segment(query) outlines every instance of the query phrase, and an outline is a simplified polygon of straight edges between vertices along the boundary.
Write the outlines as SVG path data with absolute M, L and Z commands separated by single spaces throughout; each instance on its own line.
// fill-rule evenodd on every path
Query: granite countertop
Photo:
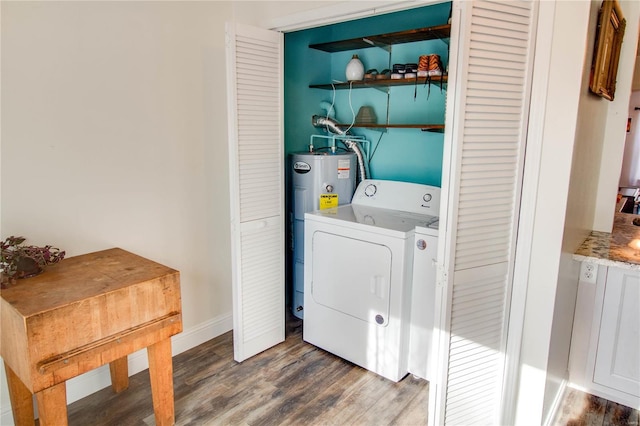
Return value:
M 592 232 L 573 255 L 573 259 L 579 261 L 589 261 L 600 265 L 619 267 L 625 269 L 636 269 L 640 271 L 640 249 L 631 248 L 628 244 L 635 239 L 640 239 L 640 226 L 633 225 L 632 220 L 636 218 L 640 218 L 640 215 L 636 215 L 623 213 L 615 213 L 613 229 L 611 233 L 595 231 Z

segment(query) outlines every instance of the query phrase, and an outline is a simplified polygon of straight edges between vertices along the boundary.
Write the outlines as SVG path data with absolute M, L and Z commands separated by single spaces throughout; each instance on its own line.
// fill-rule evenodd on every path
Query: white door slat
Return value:
M 476 113 L 472 112 L 468 112 L 468 117 L 470 121 L 518 121 L 521 117 L 516 113 L 507 113 L 485 111 L 480 112 Z
M 498 239 L 508 239 L 510 235 L 507 228 L 501 228 L 497 225 L 493 228 L 489 229 L 486 231 L 480 231 L 476 229 L 467 229 L 466 232 L 462 232 L 459 238 L 463 244 L 468 244 L 473 247 L 473 245 L 477 242 L 481 243 L 482 241 L 489 240 L 493 238 Z
M 487 58 L 483 55 L 477 55 L 469 58 L 469 63 L 472 68 L 472 72 L 481 74 L 500 73 L 516 77 L 520 77 L 520 62 L 508 61 L 497 61 Z
M 464 157 L 462 159 L 463 165 L 466 166 L 491 165 L 493 164 L 502 166 L 513 165 L 514 160 L 512 154 L 506 155 L 502 155 L 498 156 L 497 150 L 491 150 L 497 155 L 491 156 L 482 155 L 472 156 L 471 153 L 473 152 L 469 149 L 463 152 Z
M 475 381 L 488 379 L 490 380 L 495 372 L 488 368 L 479 368 L 474 365 L 474 368 L 465 370 L 463 374 L 450 375 L 449 382 L 451 389 L 452 396 L 457 393 L 459 397 L 465 394 L 464 390 L 469 388 L 468 384 Z
M 506 255 L 502 253 L 492 253 L 478 259 L 473 259 L 469 260 L 463 257 L 464 258 L 457 257 L 456 260 L 457 264 L 456 267 L 456 271 L 465 270 L 471 270 L 474 268 L 480 267 L 484 265 L 499 264 L 508 261 L 508 254 Z
M 482 188 L 477 186 L 471 187 L 461 187 L 460 194 L 466 197 L 469 196 L 475 196 L 487 193 L 489 191 L 499 191 L 504 192 L 513 191 L 513 188 L 511 184 L 506 185 L 494 185 L 491 187 Z
M 522 43 L 512 43 L 512 45 L 505 45 L 501 38 L 484 35 L 476 34 L 474 38 L 470 43 L 470 47 L 476 56 L 480 56 L 483 54 L 502 53 L 515 55 L 523 57 L 527 56 L 526 46 L 523 46 Z
M 491 129 L 518 128 L 518 121 L 512 120 L 480 120 L 470 119 L 467 123 L 467 128 L 472 129 L 476 128 Z M 490 148 L 491 144 L 488 144 L 487 149 L 493 149 Z
M 505 50 L 496 51 L 491 49 L 491 45 L 482 44 L 478 43 L 478 46 L 475 50 L 475 55 L 473 58 L 489 60 L 493 62 L 494 66 L 499 66 L 502 68 L 508 68 L 519 69 L 518 64 L 525 63 L 527 58 L 526 50 L 513 48 L 509 51 Z M 511 66 L 502 66 L 501 63 L 506 63 Z M 474 63 L 479 64 L 480 62 L 474 60 Z
M 448 412 L 456 413 L 460 411 L 470 412 L 474 414 L 459 414 L 456 416 L 451 416 L 448 420 L 447 425 L 474 426 L 496 426 L 492 421 L 492 412 L 482 408 L 490 405 L 493 398 L 496 398 L 496 392 L 486 393 L 482 393 L 483 389 L 478 386 L 468 386 L 463 392 L 454 390 L 451 396 L 451 401 L 447 405 Z M 479 382 L 477 379 L 471 383 Z M 495 373 L 499 373 L 492 370 Z
M 519 34 L 519 38 L 526 41 L 528 38 L 528 21 L 526 17 L 522 17 L 519 19 L 514 19 L 513 15 L 499 14 L 489 15 L 491 14 L 478 14 L 475 22 L 477 26 L 510 31 Z M 478 33 L 483 29 L 477 29 Z
M 523 77 L 501 76 L 491 73 L 484 74 L 476 73 L 473 80 L 468 81 L 472 84 L 483 83 L 497 83 L 513 85 L 523 85 Z
M 505 92 L 509 93 L 510 92 L 521 93 L 522 89 L 519 83 L 512 84 L 504 82 L 492 81 L 494 82 L 476 80 L 474 81 L 470 81 L 467 85 L 470 90 L 483 90 L 496 91 L 501 93 Z
M 465 370 L 469 364 L 482 359 L 483 363 L 490 364 L 494 355 L 495 357 L 496 351 L 494 348 L 479 346 L 472 349 L 468 349 L 467 351 L 455 351 L 455 356 L 450 357 L 451 365 L 448 371 L 448 376 L 454 376 L 460 372 Z
M 491 168 L 492 169 L 486 168 L 482 169 L 478 167 L 474 167 L 474 170 L 465 171 L 461 176 L 461 181 L 466 185 L 473 185 L 475 184 L 479 186 L 485 184 L 485 179 L 509 177 L 513 177 L 517 174 L 512 168 L 502 167 L 502 165 L 498 165 Z M 494 145 L 490 145 L 487 149 L 495 149 Z M 486 144 L 477 144 L 483 147 Z
M 465 215 L 471 215 L 477 212 L 478 209 L 488 210 L 493 212 L 502 211 L 511 211 L 513 207 L 513 193 L 501 193 L 499 197 L 489 192 L 487 193 L 483 193 L 469 194 L 474 196 L 465 197 L 464 202 L 460 203 L 459 213 Z
M 492 337 L 483 335 L 484 331 L 479 331 L 478 328 L 470 324 L 465 328 L 460 325 L 458 326 L 462 336 L 458 336 L 456 335 L 452 336 L 452 344 L 459 341 L 476 340 L 476 335 L 479 335 L 478 340 L 485 339 L 489 339 Z M 470 365 L 475 365 L 487 362 L 486 360 L 481 358 L 470 357 L 467 361 L 467 365 L 458 368 L 462 369 L 467 368 Z M 495 326 L 495 320 L 494 322 L 494 327 L 490 329 L 486 330 L 486 333 L 494 333 L 496 338 L 498 338 L 501 332 L 501 328 Z
M 489 1 L 484 1 L 474 2 L 474 14 L 477 14 L 481 16 L 493 16 L 497 17 L 506 16 L 501 19 L 516 19 L 519 17 L 530 18 L 532 6 L 530 2 L 520 1 Z
M 454 311 L 459 318 L 456 320 L 455 324 L 461 331 L 467 328 L 466 334 L 458 333 L 465 338 L 474 334 L 481 334 L 480 332 L 496 326 L 503 317 L 500 305 L 501 301 L 498 299 L 491 301 L 492 304 L 485 309 L 475 312 L 473 306 L 465 305 L 464 309 L 461 308 Z M 487 342 L 474 342 L 476 343 L 480 343 L 480 346 L 485 347 L 487 346 Z
M 494 369 L 492 369 L 486 364 L 481 364 L 469 369 L 467 369 L 457 374 L 451 374 L 449 377 L 449 384 L 451 387 L 452 402 L 463 398 L 468 394 L 467 390 L 472 389 L 476 388 L 468 384 L 485 379 L 489 379 L 490 381 L 492 375 L 495 374 Z
M 497 10 L 493 9 L 489 10 L 483 9 L 482 7 L 478 7 L 475 12 L 476 16 L 496 20 L 500 20 L 514 22 L 521 24 L 528 24 L 528 19 L 529 13 L 519 14 L 521 13 L 514 13 L 514 11 L 519 9 L 505 8 L 501 10 Z
M 479 76 L 494 75 L 515 78 L 524 78 L 525 76 L 521 69 L 505 67 L 496 67 L 489 61 L 482 61 L 481 58 L 475 57 L 473 62 L 469 63 L 468 81 L 473 81 L 482 77 Z
M 482 25 L 480 26 L 474 26 L 473 28 L 471 38 L 476 34 L 488 34 L 497 35 L 501 37 L 508 38 L 514 40 L 518 40 L 526 44 L 527 38 L 527 33 L 516 30 L 499 28 L 491 25 Z
M 480 251 L 490 251 L 492 247 L 504 247 L 509 244 L 508 235 L 504 235 L 503 237 L 495 237 L 483 240 L 471 241 L 465 241 L 465 249 L 456 250 L 457 255 L 463 256 L 468 255 L 472 255 Z
M 491 85 L 485 84 L 477 84 L 478 88 L 472 87 L 468 88 L 469 92 L 469 96 L 472 98 L 477 97 L 475 98 L 490 99 L 495 98 L 503 100 L 514 100 L 521 101 L 522 93 L 521 91 L 514 91 L 510 85 L 506 85 L 502 90 L 492 90 Z
M 514 39 L 510 39 L 491 34 L 483 33 L 473 33 L 473 39 L 470 40 L 470 45 L 477 49 L 482 50 L 482 48 L 477 46 L 488 46 L 484 48 L 492 48 L 489 46 L 495 46 L 494 49 L 499 49 L 503 47 L 508 50 L 515 48 L 519 50 L 522 49 L 522 40 Z
M 500 313 L 502 309 L 502 305 L 504 296 L 504 292 L 502 289 L 490 288 L 484 292 L 466 293 L 458 294 L 459 302 L 461 305 L 459 310 L 457 311 L 458 315 L 463 315 L 463 312 L 467 312 L 475 318 L 478 313 L 473 310 L 477 310 L 477 304 L 484 303 L 488 305 L 481 310 L 486 314 Z M 484 332 L 487 330 L 485 329 L 479 330 L 476 325 L 476 330 Z M 470 336 L 465 335 L 468 339 Z

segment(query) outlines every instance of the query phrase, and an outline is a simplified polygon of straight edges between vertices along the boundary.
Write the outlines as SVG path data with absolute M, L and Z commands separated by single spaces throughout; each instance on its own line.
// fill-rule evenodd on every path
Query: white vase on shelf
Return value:
M 348 81 L 358 81 L 363 79 L 364 75 L 364 67 L 357 54 L 354 54 L 352 58 L 348 63 L 346 69 L 346 77 Z

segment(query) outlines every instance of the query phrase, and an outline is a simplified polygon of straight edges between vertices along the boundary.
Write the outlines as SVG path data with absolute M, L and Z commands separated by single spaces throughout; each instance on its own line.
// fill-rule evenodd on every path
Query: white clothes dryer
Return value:
M 399 381 L 407 374 L 411 309 L 411 287 L 413 271 L 414 239 L 416 225 L 426 229 L 437 227 L 439 206 L 440 189 L 431 186 L 402 182 L 378 180 L 365 180 L 359 184 L 351 204 L 325 210 L 314 211 L 305 215 L 304 303 L 306 312 L 303 327 L 304 340 L 393 381 Z

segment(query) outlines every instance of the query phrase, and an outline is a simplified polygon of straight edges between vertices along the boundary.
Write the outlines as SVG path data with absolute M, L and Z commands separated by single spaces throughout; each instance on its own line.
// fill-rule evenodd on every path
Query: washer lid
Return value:
M 428 226 L 422 226 L 420 225 L 416 226 L 415 231 L 416 235 L 428 235 L 435 236 L 437 237 L 439 232 L 438 227 L 439 229 L 439 218 L 435 217 L 433 221 L 434 222 L 429 223 Z
M 314 211 L 305 214 L 305 220 L 313 220 L 338 226 L 350 227 L 356 229 L 360 229 L 392 236 L 399 238 L 406 238 L 411 235 L 416 227 L 422 227 L 427 228 L 433 224 L 438 222 L 438 217 L 421 214 L 350 204 L 328 209 Z

